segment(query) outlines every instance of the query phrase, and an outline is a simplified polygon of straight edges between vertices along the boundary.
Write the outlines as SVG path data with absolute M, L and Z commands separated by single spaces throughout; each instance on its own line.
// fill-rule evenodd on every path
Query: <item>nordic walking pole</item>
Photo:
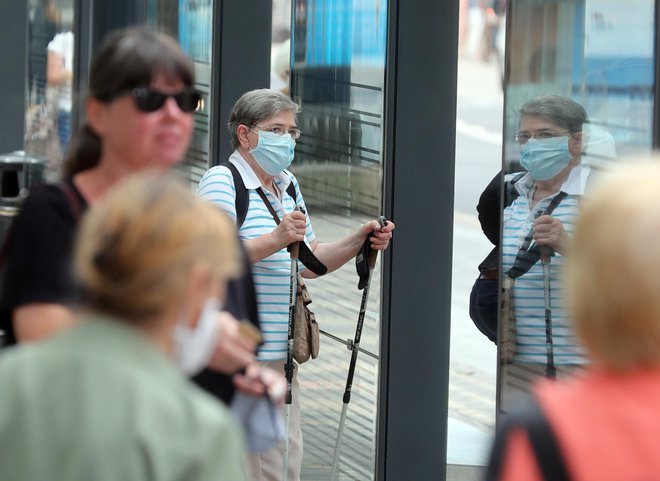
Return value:
M 349 348 L 352 352 L 343 399 L 343 404 L 336 441 L 331 472 L 330 480 L 334 480 L 336 475 L 342 436 L 348 405 L 350 402 L 353 379 L 355 371 L 364 320 L 370 285 L 371 275 L 377 259 L 378 250 L 370 250 L 370 234 L 365 241 L 368 254 L 367 258 L 368 266 L 368 272 L 366 282 L 364 286 L 354 339 L 351 343 L 349 340 Z M 387 225 L 387 221 L 383 215 L 378 218 L 381 228 Z
M 552 328 L 551 290 L 550 281 L 550 261 L 552 253 L 552 249 L 548 246 L 540 246 L 540 254 L 543 270 L 544 292 L 545 316 L 546 353 L 547 354 L 546 377 L 556 379 L 556 370 L 554 362 L 554 354 Z
M 290 272 L 289 314 L 288 321 L 287 352 L 286 364 L 284 366 L 285 375 L 287 383 L 287 390 L 285 396 L 285 436 L 284 457 L 282 481 L 287 481 L 288 477 L 289 439 L 290 427 L 290 413 L 292 401 L 292 391 L 293 371 L 294 367 L 293 362 L 293 327 L 297 290 L 299 242 L 294 242 L 289 247 L 291 263 Z

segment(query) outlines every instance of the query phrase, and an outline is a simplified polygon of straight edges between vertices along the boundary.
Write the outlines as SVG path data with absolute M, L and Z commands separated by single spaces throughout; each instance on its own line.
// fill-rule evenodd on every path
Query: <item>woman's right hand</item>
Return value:
M 305 214 L 299 211 L 295 211 L 285 215 L 279 225 L 272 231 L 271 236 L 274 242 L 280 249 L 294 242 L 302 241 L 305 239 L 306 225 L 306 218 Z
M 233 378 L 233 382 L 237 389 L 245 394 L 256 396 L 267 394 L 273 403 L 281 405 L 284 401 L 284 397 L 287 387 L 286 379 L 282 373 L 266 367 L 260 366 L 257 362 L 247 367 L 245 374 L 236 374 Z

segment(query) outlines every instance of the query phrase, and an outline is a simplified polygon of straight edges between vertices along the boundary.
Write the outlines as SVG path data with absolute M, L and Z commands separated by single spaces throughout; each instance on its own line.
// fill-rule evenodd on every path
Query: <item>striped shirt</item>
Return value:
M 545 324 L 545 307 L 543 267 L 540 261 L 534 264 L 528 272 L 515 280 L 511 291 L 516 332 L 516 359 L 521 362 L 546 364 L 547 354 Z M 538 212 L 545 210 L 557 193 L 540 201 L 533 209 L 530 205 L 534 180 L 529 173 L 513 184 L 520 194 L 511 205 L 505 208 L 503 214 L 503 226 L 502 263 L 504 272 L 511 268 L 525 238 L 531 229 Z M 550 289 L 553 348 L 555 364 L 581 364 L 586 363 L 583 350 L 576 343 L 571 323 L 566 313 L 564 284 L 560 280 L 565 259 L 561 254 L 555 253 L 550 262 Z M 569 176 L 560 189 L 568 195 L 557 205 L 551 215 L 560 220 L 569 237 L 573 232 L 579 208 L 579 200 L 584 191 L 589 173 L 589 168 L 580 164 L 571 170 Z M 511 180 L 516 174 L 506 175 L 505 180 Z
M 288 321 L 291 263 L 288 251 L 285 247 L 274 254 L 253 264 L 252 269 L 257 297 L 259 316 L 265 342 L 258 352 L 258 359 L 264 361 L 285 360 L 287 351 Z M 259 180 L 249 165 L 237 150 L 228 158 L 237 168 L 249 194 L 248 208 L 245 219 L 239 230 L 239 235 L 242 240 L 253 239 L 270 233 L 275 229 L 276 223 L 256 190 L 261 185 Z M 231 172 L 226 166 L 214 166 L 205 173 L 198 186 L 198 196 L 223 208 L 235 221 L 237 216 L 235 205 L 236 193 Z M 282 202 L 267 189 L 262 189 L 280 218 L 285 214 L 293 212 L 297 204 L 307 212 L 296 177 L 286 170 L 274 177 L 274 181 L 282 195 Z M 310 243 L 316 238 L 307 215 L 306 242 Z M 286 191 L 291 181 L 296 186 L 297 199 L 292 199 Z

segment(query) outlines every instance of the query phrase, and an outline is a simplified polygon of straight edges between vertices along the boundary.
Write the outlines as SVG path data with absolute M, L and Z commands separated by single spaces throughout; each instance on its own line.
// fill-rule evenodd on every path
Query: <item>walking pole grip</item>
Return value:
M 540 246 L 540 256 L 542 264 L 550 264 L 550 260 L 553 253 L 553 249 L 551 247 L 547 246 L 543 245 L 545 246 Z
M 378 251 L 374 249 L 369 249 L 368 260 L 369 269 L 373 270 L 375 268 L 375 264 L 377 259 Z M 379 216 L 378 221 L 380 225 L 381 229 L 382 228 L 387 225 L 387 221 L 385 217 L 383 216 Z
M 297 241 L 292 243 L 288 246 L 288 250 L 290 254 L 290 258 L 293 259 L 298 259 L 299 255 L 300 243 Z

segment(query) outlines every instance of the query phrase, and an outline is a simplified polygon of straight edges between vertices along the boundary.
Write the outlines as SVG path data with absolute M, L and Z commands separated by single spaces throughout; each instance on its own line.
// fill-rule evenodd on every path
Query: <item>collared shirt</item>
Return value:
M 288 329 L 289 292 L 291 265 L 289 253 L 285 247 L 272 255 L 253 264 L 252 269 L 257 295 L 260 324 L 264 337 L 264 343 L 258 353 L 258 358 L 265 361 L 286 360 Z M 276 227 L 276 223 L 256 190 L 261 184 L 255 173 L 237 150 L 228 159 L 237 167 L 249 195 L 248 208 L 245 219 L 239 230 L 239 235 L 242 240 L 252 239 L 271 233 Z M 226 166 L 215 166 L 208 170 L 200 181 L 197 192 L 200 197 L 221 207 L 235 220 L 236 216 L 236 193 L 231 172 Z M 297 204 L 307 212 L 297 180 L 293 174 L 286 170 L 274 177 L 274 181 L 281 194 L 281 200 L 267 189 L 262 189 L 280 218 L 285 214 L 293 212 Z M 309 244 L 316 238 L 308 215 L 305 241 Z M 292 181 L 296 186 L 297 199 L 291 198 L 286 190 Z
M 537 261 L 528 272 L 515 280 L 512 293 L 516 332 L 516 359 L 521 362 L 538 363 L 547 363 L 544 284 L 543 265 Z M 530 205 L 534 183 L 533 177 L 528 173 L 514 184 L 520 194 L 511 205 L 505 208 L 503 214 L 503 226 L 502 263 L 504 272 L 511 268 L 521 246 L 533 225 L 538 213 L 544 211 L 558 193 L 542 199 L 536 206 Z M 550 262 L 550 279 L 552 334 L 554 357 L 555 364 L 581 364 L 586 362 L 582 348 L 577 346 L 571 323 L 566 313 L 564 288 L 561 275 L 564 263 L 564 257 L 556 252 Z M 579 200 L 585 189 L 590 170 L 588 166 L 578 164 L 570 173 L 560 190 L 568 195 L 560 202 L 551 215 L 560 220 L 568 236 L 573 233 L 576 218 L 579 211 Z M 509 174 L 504 180 L 509 180 L 518 174 Z
M 15 481 L 177 481 L 246 480 L 243 462 L 244 444 L 242 434 L 226 408 L 190 383 L 154 344 L 138 331 L 119 320 L 89 319 L 59 335 L 46 341 L 9 348 L 0 355 L 0 479 Z

